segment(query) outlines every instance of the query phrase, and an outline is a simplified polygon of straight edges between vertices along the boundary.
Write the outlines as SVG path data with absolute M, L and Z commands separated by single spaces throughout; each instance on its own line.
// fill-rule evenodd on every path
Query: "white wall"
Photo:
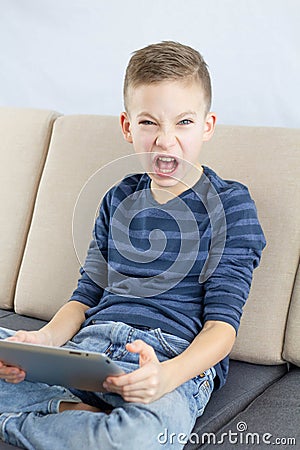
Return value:
M 118 114 L 122 108 L 122 84 L 125 67 L 132 51 L 150 43 L 168 39 L 176 40 L 195 47 L 203 54 L 209 65 L 213 80 L 214 94 L 213 109 L 219 114 L 219 123 L 234 124 L 299 127 L 300 107 L 299 81 L 300 39 L 299 15 L 300 3 L 296 0 L 109 0 L 0 0 L 0 105 L 54 109 L 62 113 Z

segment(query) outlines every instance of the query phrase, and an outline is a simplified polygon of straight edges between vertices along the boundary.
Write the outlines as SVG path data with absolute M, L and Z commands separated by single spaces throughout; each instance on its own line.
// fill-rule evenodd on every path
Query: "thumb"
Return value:
M 7 340 L 12 341 L 20 342 L 24 342 L 28 341 L 27 337 L 28 333 L 26 331 L 20 330 L 19 330 L 12 336 L 8 338 L 7 339 Z
M 158 359 L 154 350 L 153 347 L 145 343 L 144 341 L 139 339 L 140 340 L 133 341 L 132 343 L 128 343 L 126 346 L 127 350 L 133 353 L 139 353 L 140 357 L 140 364 L 141 366 L 147 362 L 153 361 L 158 362 Z

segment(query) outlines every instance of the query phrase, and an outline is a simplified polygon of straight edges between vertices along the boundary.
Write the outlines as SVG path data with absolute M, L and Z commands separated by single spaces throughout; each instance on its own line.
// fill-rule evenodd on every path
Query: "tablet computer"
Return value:
M 43 382 L 52 385 L 58 385 L 66 387 L 71 387 L 83 390 L 98 392 L 104 392 L 102 384 L 107 376 L 112 375 L 119 375 L 124 373 L 118 365 L 104 354 L 93 352 L 75 350 L 63 347 L 54 347 L 4 340 L 0 340 L 0 361 L 2 361 L 7 365 L 19 367 L 26 372 L 25 381 Z

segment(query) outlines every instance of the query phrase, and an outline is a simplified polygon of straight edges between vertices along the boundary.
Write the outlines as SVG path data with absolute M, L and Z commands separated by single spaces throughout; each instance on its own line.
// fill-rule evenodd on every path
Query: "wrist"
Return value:
M 166 392 L 170 392 L 174 390 L 186 381 L 182 379 L 181 374 L 180 368 L 178 366 L 178 362 L 175 357 L 171 359 L 164 361 L 161 363 L 163 368 L 166 388 Z
M 42 345 L 53 346 L 55 345 L 52 335 L 49 329 L 48 329 L 46 325 L 45 327 L 40 329 L 38 332 L 40 337 L 40 341 Z

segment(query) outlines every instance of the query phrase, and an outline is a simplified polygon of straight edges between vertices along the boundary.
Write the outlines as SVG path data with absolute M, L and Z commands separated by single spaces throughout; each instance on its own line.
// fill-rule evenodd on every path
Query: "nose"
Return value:
M 156 141 L 156 145 L 162 149 L 165 150 L 167 150 L 172 147 L 176 144 L 176 139 L 175 135 L 171 132 L 162 132 L 157 136 Z

